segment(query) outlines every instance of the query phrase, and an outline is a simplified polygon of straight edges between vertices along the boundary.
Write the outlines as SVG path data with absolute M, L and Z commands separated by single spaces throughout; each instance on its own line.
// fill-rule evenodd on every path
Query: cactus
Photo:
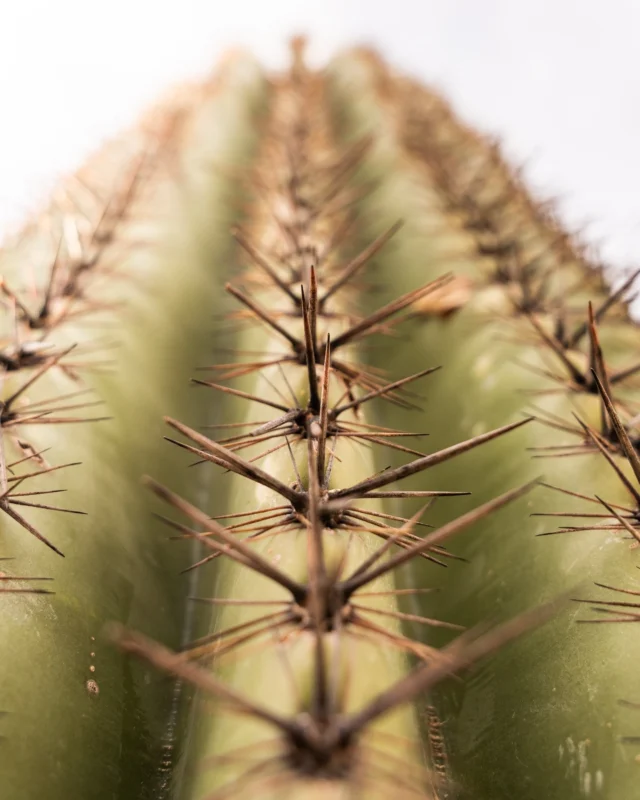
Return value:
M 634 404 L 634 328 L 624 302 L 635 275 L 614 293 L 545 205 L 534 202 L 494 145 L 459 123 L 443 100 L 391 70 L 368 50 L 344 53 L 321 74 L 308 70 L 298 38 L 289 72 L 268 78 L 245 55 L 229 58 L 212 84 L 180 91 L 62 188 L 48 212 L 2 255 L 6 326 L 2 428 L 2 556 L 12 558 L 0 587 L 9 653 L 1 665 L 0 774 L 14 797 L 151 798 L 384 798 L 391 796 L 481 799 L 635 797 L 633 668 L 639 641 L 622 622 L 638 621 L 629 542 L 640 543 L 640 472 Z M 57 513 L 46 494 L 65 488 L 87 515 Z M 119 329 L 110 371 L 98 350 L 112 325 Z M 106 411 L 87 412 L 89 389 L 98 395 Z

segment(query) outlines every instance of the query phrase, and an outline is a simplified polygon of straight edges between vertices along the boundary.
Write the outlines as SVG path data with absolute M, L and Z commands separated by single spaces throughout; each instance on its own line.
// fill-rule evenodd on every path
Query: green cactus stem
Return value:
M 151 500 L 140 484 L 140 474 L 153 469 L 191 497 L 210 498 L 210 488 L 164 459 L 162 413 L 211 418 L 211 407 L 187 383 L 196 366 L 209 359 L 213 311 L 217 309 L 216 272 L 234 257 L 227 231 L 239 205 L 234 181 L 215 167 L 244 168 L 251 155 L 254 128 L 264 90 L 264 77 L 251 59 L 239 56 L 229 59 L 210 85 L 183 92 L 152 113 L 139 128 L 109 145 L 80 173 L 67 181 L 46 213 L 1 254 L 5 317 L 2 347 L 3 378 L 0 549 L 2 563 L 0 698 L 0 776 L 3 796 L 24 800 L 31 798 L 101 800 L 166 797 L 180 706 L 174 686 L 143 665 L 130 661 L 103 639 L 104 624 L 117 620 L 178 647 L 185 634 L 187 582 L 178 571 L 189 562 L 166 541 L 162 524 L 150 516 Z

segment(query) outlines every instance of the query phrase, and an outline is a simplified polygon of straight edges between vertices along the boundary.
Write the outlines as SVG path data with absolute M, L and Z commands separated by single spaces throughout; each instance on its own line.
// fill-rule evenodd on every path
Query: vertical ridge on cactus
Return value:
M 172 418 L 167 422 L 197 446 L 174 442 L 200 458 L 238 475 L 229 515 L 250 514 L 253 523 L 224 528 L 162 487 L 154 487 L 168 502 L 205 530 L 205 534 L 179 526 L 188 536 L 206 536 L 210 555 L 199 562 L 201 568 L 216 563 L 224 594 L 238 603 L 224 603 L 220 622 L 208 636 L 194 641 L 184 656 L 201 663 L 218 662 L 216 669 L 253 710 L 247 721 L 208 712 L 198 715 L 201 745 L 191 743 L 197 761 L 224 766 L 200 772 L 186 796 L 223 796 L 228 792 L 271 796 L 286 786 L 293 791 L 358 792 L 383 797 L 389 790 L 388 777 L 372 787 L 360 761 L 378 727 L 355 722 L 347 742 L 342 733 L 344 716 L 359 707 L 362 721 L 389 684 L 401 677 L 404 658 L 397 659 L 392 648 L 433 660 L 434 650 L 417 648 L 398 634 L 398 623 L 406 621 L 457 629 L 446 621 L 399 612 L 389 577 L 394 567 L 419 555 L 448 557 L 440 542 L 522 494 L 520 490 L 508 494 L 424 539 L 412 533 L 419 518 L 394 517 L 403 524 L 398 529 L 370 519 L 376 508 L 351 509 L 349 500 L 379 500 L 374 491 L 486 443 L 527 422 L 519 421 L 428 456 L 378 437 L 349 427 L 361 424 L 361 406 L 383 395 L 408 408 L 400 391 L 407 379 L 388 382 L 334 356 L 337 349 L 352 345 L 449 281 L 448 276 L 407 292 L 361 319 L 345 311 L 345 295 L 356 272 L 391 236 L 386 232 L 345 266 L 318 258 L 345 223 L 313 198 L 326 199 L 325 176 L 315 164 L 324 160 L 342 165 L 330 150 L 321 78 L 303 71 L 294 73 L 275 88 L 271 103 L 275 141 L 265 138 L 265 161 L 257 159 L 265 211 L 257 200 L 252 223 L 242 234 L 245 251 L 267 264 L 283 264 L 282 277 L 271 268 L 246 274 L 250 291 L 226 285 L 251 321 L 259 321 L 274 339 L 262 338 L 266 361 L 243 375 L 251 390 L 227 389 L 235 397 L 275 409 L 273 424 L 260 419 L 255 430 L 220 444 Z M 228 759 L 252 740 L 258 750 L 266 734 L 265 722 L 280 728 L 285 708 L 297 739 L 281 741 L 281 752 L 262 763 L 256 779 Z M 377 440 L 419 457 L 406 467 L 350 483 L 370 463 L 362 444 Z M 393 714 L 393 728 L 380 731 L 419 744 L 415 722 Z M 185 677 L 176 657 L 147 649 L 147 655 Z M 333 198 L 339 206 L 344 190 L 329 173 Z M 354 680 L 349 666 L 352 661 L 370 666 Z M 257 336 L 242 338 L 241 349 L 253 352 Z M 275 443 L 264 452 L 258 445 L 266 431 Z M 270 360 L 280 346 L 290 347 L 290 356 Z M 385 563 L 391 549 L 400 546 L 404 554 Z M 219 556 L 228 555 L 236 566 L 225 570 Z M 362 603 L 355 593 L 364 587 L 372 590 Z M 207 676 L 189 671 L 193 679 L 205 686 Z M 201 380 L 204 387 L 225 391 L 222 385 Z M 264 602 L 282 605 L 275 612 L 262 608 Z M 249 459 L 237 451 L 242 447 L 257 454 Z M 460 494 L 427 490 L 429 496 Z M 336 661 L 332 678 L 326 660 Z M 347 744 L 351 763 L 344 761 Z
M 362 181 L 379 180 L 381 191 L 366 208 L 381 224 L 402 212 L 406 225 L 378 265 L 380 272 L 397 262 L 405 265 L 393 289 L 400 292 L 418 273 L 424 280 L 439 272 L 443 260 L 458 263 L 470 281 L 458 307 L 425 306 L 410 339 L 426 358 L 442 360 L 438 396 L 425 402 L 423 414 L 402 415 L 406 429 L 423 430 L 429 420 L 436 444 L 453 434 L 460 437 L 488 428 L 514 413 L 532 414 L 537 420 L 523 430 L 530 456 L 503 448 L 499 455 L 478 452 L 474 498 L 491 496 L 507 477 L 528 480 L 543 472 L 545 490 L 536 493 L 531 520 L 505 512 L 506 528 L 486 523 L 473 537 L 461 538 L 455 550 L 471 564 L 453 563 L 439 595 L 420 599 L 421 613 L 441 613 L 465 625 L 495 613 L 513 613 L 582 581 L 634 588 L 637 559 L 627 543 L 637 527 L 634 495 L 628 519 L 621 517 L 630 506 L 625 477 L 637 459 L 633 354 L 638 333 L 622 302 L 633 286 L 635 273 L 613 294 L 545 208 L 534 204 L 494 148 L 459 123 L 441 99 L 393 74 L 370 53 L 345 55 L 333 68 L 335 103 L 346 136 L 362 136 L 372 127 L 379 135 Z M 613 625 L 600 637 L 585 635 L 574 606 L 545 627 L 544 631 L 518 642 L 461 686 L 451 685 L 431 699 L 450 768 L 464 798 L 510 798 L 516 785 L 520 796 L 560 798 L 634 796 L 638 773 L 632 750 L 621 746 L 635 717 L 617 703 L 635 692 L 634 666 L 639 640 Z M 401 370 L 413 367 L 410 354 L 390 339 L 370 361 L 373 366 L 393 360 Z M 432 581 L 427 565 L 413 572 L 413 582 Z M 568 522 L 559 531 L 549 530 L 549 519 L 560 516 Z M 401 412 L 389 408 L 384 424 L 397 425 Z M 436 472 L 438 480 L 449 480 L 453 471 L 445 466 Z M 608 510 L 596 500 L 606 493 L 612 505 Z M 607 472 L 604 457 L 620 472 Z M 359 103 L 346 105 L 346 96 L 359 98 Z
M 186 590 L 178 573 L 191 560 L 174 552 L 150 517 L 151 503 L 139 484 L 141 473 L 162 464 L 158 477 L 173 477 L 176 486 L 200 500 L 211 493 L 203 484 L 163 460 L 162 413 L 193 413 L 211 419 L 210 411 L 188 387 L 189 376 L 208 354 L 216 292 L 211 270 L 234 258 L 225 231 L 238 212 L 237 189 L 228 179 L 215 175 L 214 161 L 244 168 L 252 147 L 251 129 L 258 114 L 263 78 L 249 57 L 230 60 L 210 84 L 153 112 L 141 126 L 104 148 L 85 168 L 66 182 L 42 217 L 0 255 L 3 280 L 3 400 L 0 431 L 3 447 L 0 555 L 12 560 L 2 563 L 0 710 L 0 780 L 6 797 L 89 798 L 166 796 L 167 770 L 174 758 L 176 727 L 182 713 L 175 690 L 164 679 L 124 659 L 104 638 L 102 627 L 114 619 L 178 646 L 184 636 Z M 34 578 L 50 578 L 33 597 L 23 592 L 41 586 Z M 52 511 L 53 506 L 83 512 L 84 516 Z

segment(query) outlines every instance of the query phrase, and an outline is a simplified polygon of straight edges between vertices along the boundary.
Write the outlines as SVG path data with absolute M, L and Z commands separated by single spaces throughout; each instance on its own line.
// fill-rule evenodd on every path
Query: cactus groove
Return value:
M 0 779 L 14 798 L 213 800 L 259 798 L 486 800 L 633 800 L 639 796 L 637 669 L 640 639 L 627 623 L 640 621 L 636 552 L 640 539 L 640 478 L 637 332 L 626 307 L 636 273 L 615 291 L 546 204 L 533 199 L 494 143 L 462 124 L 440 97 L 394 71 L 370 50 L 345 52 L 319 73 L 306 67 L 303 40 L 295 39 L 289 71 L 269 77 L 246 55 L 231 55 L 210 83 L 181 90 L 64 184 L 48 210 L 2 253 L 4 398 L 0 418 L 0 542 L 3 655 L 0 682 Z M 68 489 L 69 508 L 49 496 Z

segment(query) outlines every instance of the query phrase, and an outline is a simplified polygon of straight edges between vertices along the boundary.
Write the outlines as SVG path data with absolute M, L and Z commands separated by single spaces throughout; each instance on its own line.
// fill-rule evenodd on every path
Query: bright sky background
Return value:
M 601 244 L 606 260 L 624 267 L 640 263 L 640 0 L 341 0 L 107 0 L 101 3 L 84 0 L 4 0 L 0 14 L 0 236 L 48 195 L 57 175 L 73 168 L 106 137 L 135 119 L 137 112 L 174 81 L 208 72 L 224 49 L 235 44 L 247 45 L 270 67 L 285 64 L 288 36 L 300 31 L 310 34 L 313 62 L 322 63 L 339 47 L 356 43 L 374 43 L 393 64 L 443 89 L 466 119 L 503 137 L 509 153 L 519 162 L 527 161 L 530 179 L 547 194 L 561 195 L 565 217 L 572 226 L 588 222 L 587 237 Z

